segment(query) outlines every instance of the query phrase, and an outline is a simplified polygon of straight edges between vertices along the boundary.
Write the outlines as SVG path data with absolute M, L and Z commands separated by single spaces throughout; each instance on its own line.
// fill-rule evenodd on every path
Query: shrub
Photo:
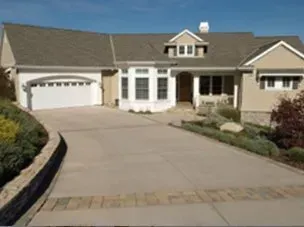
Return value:
M 294 147 L 290 149 L 287 152 L 287 154 L 291 160 L 298 162 L 304 162 L 304 149 L 299 147 Z
M 204 125 L 210 127 L 219 129 L 221 125 L 225 124 L 224 123 L 230 122 L 232 121 L 216 113 L 212 113 L 205 118 L 207 119 L 202 120 L 202 125 Z
M 11 143 L 15 142 L 16 136 L 18 132 L 19 128 L 19 124 L 14 122 L 14 121 L 7 119 L 2 115 L 0 115 L 0 141 L 5 141 L 9 143 Z
M 6 120 L 8 119 L 18 125 L 18 129 L 15 134 L 13 144 L 10 140 L 4 141 L 5 140 L 0 141 L 0 166 L 3 170 L 2 172 L 3 176 L 1 178 L 0 182 L 0 186 L 7 181 L 11 179 L 20 172 L 23 168 L 27 166 L 40 151 L 47 141 L 47 133 L 43 127 L 32 116 L 25 112 L 21 110 L 6 100 L 0 100 L 0 116 L 4 117 Z M 2 126 L 1 124 L 0 130 Z
M 218 107 L 216 111 L 217 111 L 218 114 L 226 118 L 235 122 L 240 122 L 240 111 L 232 107 L 227 106 L 223 107 L 225 106 L 222 107 Z
M 280 98 L 278 106 L 272 110 L 271 117 L 271 121 L 277 123 L 273 134 L 273 138 L 277 143 L 280 146 L 287 149 L 293 147 L 300 147 L 304 148 L 304 90 L 299 93 L 293 99 L 285 96 Z
M 9 78 L 9 77 L 8 73 L 6 73 L 4 68 L 0 67 L 0 97 L 3 98 L 9 99 L 11 100 L 15 100 L 15 92 L 13 80 L 12 82 Z

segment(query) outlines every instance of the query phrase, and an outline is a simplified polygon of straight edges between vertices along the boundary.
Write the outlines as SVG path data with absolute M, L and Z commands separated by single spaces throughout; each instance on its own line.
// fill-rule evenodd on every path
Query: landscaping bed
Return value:
M 264 126 L 251 123 L 240 123 L 239 114 L 237 110 L 222 110 L 220 111 L 209 113 L 204 120 L 198 121 L 182 121 L 181 128 L 212 138 L 217 140 L 246 150 L 258 154 L 300 169 L 304 170 L 304 149 L 300 147 L 296 144 L 295 146 L 285 147 L 279 142 L 283 139 L 277 135 L 276 127 Z M 236 131 L 230 130 L 226 130 L 222 127 L 228 124 L 233 125 L 242 130 Z M 283 138 L 287 140 L 289 138 Z
M 48 140 L 48 135 L 43 126 L 30 115 L 20 109 L 9 101 L 5 100 L 0 100 L 0 188 L 15 177 L 25 168 L 31 164 L 35 156 L 39 154 L 41 150 Z

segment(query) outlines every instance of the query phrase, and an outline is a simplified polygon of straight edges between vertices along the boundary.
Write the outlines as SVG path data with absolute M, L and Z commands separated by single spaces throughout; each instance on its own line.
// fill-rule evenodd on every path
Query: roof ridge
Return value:
M 34 25 L 18 23 L 4 22 L 2 23 L 4 27 L 7 25 L 17 26 L 24 27 L 38 28 L 43 29 L 50 29 L 55 30 L 68 31 L 73 32 L 88 33 L 104 35 L 109 35 L 109 33 L 104 33 L 92 31 L 88 31 L 77 29 L 62 28 L 49 26 Z

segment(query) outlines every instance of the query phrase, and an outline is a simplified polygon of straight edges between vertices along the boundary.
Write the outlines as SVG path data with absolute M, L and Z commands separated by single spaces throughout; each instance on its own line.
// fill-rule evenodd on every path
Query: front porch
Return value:
M 240 74 L 234 71 L 232 72 L 188 72 L 184 71 L 175 73 L 176 79 L 176 106 L 183 106 L 180 104 L 188 103 L 192 105 L 196 109 L 201 106 L 208 105 L 212 105 L 216 106 L 220 104 L 230 105 L 235 108 L 239 108 L 239 98 L 238 98 L 240 79 Z

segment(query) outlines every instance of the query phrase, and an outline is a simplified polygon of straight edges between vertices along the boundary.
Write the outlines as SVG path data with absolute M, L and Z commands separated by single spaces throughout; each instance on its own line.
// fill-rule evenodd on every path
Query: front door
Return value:
M 192 83 L 193 79 L 191 74 L 186 74 L 186 73 L 184 74 L 180 74 L 178 77 L 178 101 L 183 102 L 191 102 L 192 100 Z

